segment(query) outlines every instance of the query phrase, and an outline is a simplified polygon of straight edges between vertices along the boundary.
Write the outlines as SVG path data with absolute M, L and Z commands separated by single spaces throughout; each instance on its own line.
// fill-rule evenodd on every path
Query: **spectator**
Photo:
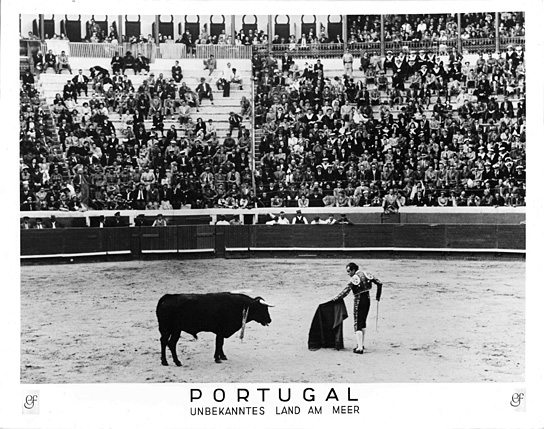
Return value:
M 236 112 L 231 111 L 229 114 L 229 120 L 228 118 L 229 126 L 229 132 L 232 134 L 233 129 L 236 128 L 240 131 L 241 130 L 243 118 L 238 114 L 234 113 Z
M 152 226 L 154 227 L 158 227 L 167 226 L 167 222 L 166 220 L 160 212 L 157 216 L 156 220 L 154 221 Z
M 268 215 L 273 219 L 271 220 L 266 222 L 267 225 L 290 225 L 290 224 L 289 220 L 285 217 L 285 213 L 284 211 L 280 211 L 279 216 L 277 216 L 272 214 Z
M 43 53 L 40 49 L 33 54 L 34 69 L 38 72 L 38 74 L 44 71 L 45 63 L 45 61 Z
M 209 75 L 210 75 L 214 72 L 217 67 L 217 61 L 214 56 L 215 55 L 210 55 L 210 56 L 207 60 L 206 58 L 203 62 L 204 64 L 204 70 L 209 70 Z
M 230 83 L 233 83 L 239 85 L 239 89 L 242 90 L 243 88 L 243 81 L 242 77 L 238 73 L 236 68 L 232 68 L 232 72 L 230 76 Z
M 353 223 L 349 218 L 348 219 L 346 214 L 341 214 L 339 219 L 336 222 L 336 224 L 347 225 L 353 225 Z
M 31 227 L 30 220 L 28 216 L 24 216 L 23 218 L 23 222 L 20 224 L 20 228 L 23 229 L 31 229 Z
M 57 74 L 61 74 L 64 69 L 68 69 L 68 70 L 72 75 L 72 70 L 70 65 L 69 62 L 68 57 L 65 52 L 66 51 L 61 51 L 61 53 L 58 57 L 57 62 Z
M 42 220 L 42 218 L 37 218 L 36 222 L 34 226 L 34 229 L 45 229 L 45 226 Z
M 123 73 L 125 68 L 124 65 L 124 61 L 123 57 L 120 56 L 118 51 L 116 51 L 110 62 L 112 69 L 112 73 L 114 74 L 118 72 L 123 71 Z
M 138 52 L 137 57 L 134 61 L 134 67 L 135 74 L 141 74 L 142 70 L 146 70 L 146 75 L 148 74 L 150 70 L 150 66 L 149 65 L 150 61 L 147 57 L 143 56 L 140 52 L 139 54 Z
M 202 99 L 206 98 L 210 99 L 212 105 L 214 104 L 213 99 L 213 93 L 210 85 L 206 81 L 204 77 L 202 77 L 199 84 L 196 89 L 196 93 L 198 94 L 198 105 L 201 105 Z
M 227 226 L 228 224 L 230 227 L 230 224 L 226 219 L 224 215 L 218 215 L 216 225 L 223 225 Z
M 344 69 L 344 75 L 350 78 L 352 78 L 353 74 L 353 60 L 354 60 L 353 56 L 350 51 L 346 49 L 342 58 Z
M 123 65 L 122 72 L 124 76 L 125 74 L 127 69 L 132 69 L 136 75 L 137 72 L 136 69 L 135 59 L 131 52 L 129 51 L 128 50 L 123 58 L 122 65 Z
M 336 224 L 337 222 L 337 220 L 335 219 L 333 214 L 330 214 L 327 219 L 327 220 L 324 221 L 324 224 L 331 225 Z
M 172 66 L 172 77 L 176 83 L 180 83 L 183 78 L 183 75 L 181 66 L 179 65 L 179 61 L 176 60 L 174 66 Z
M 43 72 L 46 72 L 49 67 L 53 68 L 53 69 L 57 74 L 58 72 L 58 67 L 56 55 L 53 54 L 52 50 L 49 50 L 45 56 L 43 66 Z
M 89 78 L 85 75 L 83 74 L 83 70 L 79 68 L 78 74 L 71 80 L 74 82 L 75 86 L 75 90 L 78 94 L 78 96 L 82 96 L 81 95 L 82 90 L 87 98 L 88 94 L 88 86 Z
M 308 222 L 305 216 L 302 215 L 302 211 L 297 209 L 295 217 L 293 218 L 291 223 L 294 224 L 308 224 Z

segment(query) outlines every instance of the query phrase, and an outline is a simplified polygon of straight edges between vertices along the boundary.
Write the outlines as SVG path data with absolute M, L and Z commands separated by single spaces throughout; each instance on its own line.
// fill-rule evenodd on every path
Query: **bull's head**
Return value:
M 249 320 L 253 320 L 265 326 L 269 326 L 267 325 L 272 322 L 269 314 L 268 307 L 272 307 L 274 306 L 268 303 L 261 297 L 256 297 L 249 311 Z

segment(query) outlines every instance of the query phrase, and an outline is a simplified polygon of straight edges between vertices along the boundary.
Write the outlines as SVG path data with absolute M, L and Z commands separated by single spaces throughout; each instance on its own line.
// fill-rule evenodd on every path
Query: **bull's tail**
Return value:
M 157 317 L 159 326 L 159 330 L 161 333 L 165 333 L 169 330 L 166 322 L 168 319 L 168 309 L 165 305 L 165 301 L 171 296 L 168 293 L 160 298 L 157 305 L 156 312 Z

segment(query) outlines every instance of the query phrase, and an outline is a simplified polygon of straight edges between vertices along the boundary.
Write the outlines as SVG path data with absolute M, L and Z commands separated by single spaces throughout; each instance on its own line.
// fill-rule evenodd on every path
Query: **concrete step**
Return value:
M 241 90 L 231 90 L 231 94 L 230 97 L 223 97 L 222 91 L 213 91 L 214 103 L 214 107 L 224 107 L 228 110 L 227 113 L 231 111 L 240 111 L 240 105 L 241 97 L 244 96 L 248 99 L 250 99 L 251 95 L 249 91 Z M 62 89 L 58 90 L 45 89 L 42 94 L 46 99 L 48 104 L 51 105 L 57 94 L 62 94 Z M 78 105 L 82 106 L 84 102 L 87 102 L 92 99 L 92 96 L 85 97 L 84 95 L 78 98 Z M 203 99 L 202 104 L 205 106 L 210 104 L 209 99 Z M 92 95 L 92 90 L 89 90 L 88 94 Z M 103 96 L 99 96 L 98 99 L 103 99 Z M 179 101 L 179 96 L 175 99 Z
M 218 121 L 213 118 L 213 123 L 218 132 L 228 131 L 230 128 L 228 121 Z M 116 116 L 110 116 L 110 120 L 115 128 L 116 130 L 123 129 L 126 127 L 125 123 L 121 120 Z M 174 125 L 178 128 L 183 128 L 177 120 L 168 119 L 164 121 L 164 129 L 167 129 Z M 146 129 L 150 129 L 153 125 L 153 121 L 147 118 L 144 122 Z M 247 121 L 242 123 L 245 127 L 249 129 L 252 125 Z M 207 123 L 209 118 L 204 118 L 203 116 L 202 120 Z M 197 122 L 194 120 L 193 124 Z
M 182 82 L 186 82 L 189 86 L 200 83 L 201 78 L 204 77 L 206 81 L 211 84 L 215 84 L 218 79 L 222 77 L 222 72 L 216 71 L 210 76 L 207 71 L 202 72 L 194 70 L 195 71 L 184 72 Z M 57 83 L 65 84 L 67 80 L 71 79 L 77 75 L 76 70 L 73 70 L 73 74 L 71 74 L 67 71 L 63 71 L 60 75 L 48 70 L 47 72 L 40 75 L 39 80 L 42 84 Z M 132 81 L 133 85 L 141 85 L 143 81 L 149 78 L 149 74 L 134 74 L 132 70 L 126 70 L 127 77 Z M 157 79 L 160 73 L 163 73 L 163 78 L 169 80 L 171 77 L 171 72 L 168 70 L 155 70 L 151 69 L 150 72 L 154 74 Z M 251 77 L 251 70 L 241 73 L 239 73 L 243 80 L 243 82 L 249 85 Z M 84 70 L 84 74 L 90 78 L 90 74 L 88 70 Z
M 234 99 L 231 97 L 225 98 L 221 97 L 214 98 L 214 103 L 213 107 L 208 99 L 204 99 L 202 102 L 202 108 L 204 109 L 209 107 L 218 113 L 224 112 L 228 115 L 230 111 L 239 112 L 241 108 L 240 107 L 240 103 L 241 99 Z M 76 109 L 81 110 L 83 109 L 83 103 L 88 102 L 93 98 L 82 96 L 78 97 Z M 49 104 L 52 104 L 54 97 L 48 97 Z M 103 97 L 97 98 L 102 101 Z M 176 101 L 179 101 L 179 98 L 176 98 Z M 192 110 L 196 112 L 195 108 Z

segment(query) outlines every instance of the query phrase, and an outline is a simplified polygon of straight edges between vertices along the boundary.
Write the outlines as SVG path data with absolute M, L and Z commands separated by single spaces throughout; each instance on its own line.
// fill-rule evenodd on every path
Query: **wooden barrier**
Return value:
M 525 253 L 525 225 L 477 224 L 385 224 L 334 225 L 241 225 L 223 226 L 199 225 L 156 227 L 75 228 L 31 230 L 21 230 L 21 258 L 28 259 L 47 257 L 62 257 L 129 254 L 137 258 L 144 254 L 156 253 L 207 253 L 223 258 L 229 250 L 239 252 L 300 250 L 323 251 L 372 251 L 393 250 L 431 251 L 502 252 Z

